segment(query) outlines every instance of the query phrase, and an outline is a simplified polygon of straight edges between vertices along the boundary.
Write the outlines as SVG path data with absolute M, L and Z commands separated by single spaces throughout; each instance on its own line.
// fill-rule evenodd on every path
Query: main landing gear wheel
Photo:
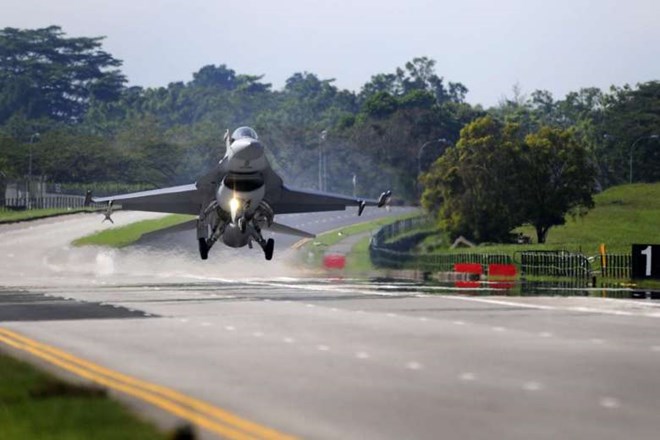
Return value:
M 271 260 L 273 256 L 274 248 L 274 239 L 270 238 L 269 238 L 266 243 L 263 249 L 264 249 L 265 256 L 266 260 Z
M 200 256 L 202 260 L 207 260 L 208 258 L 209 247 L 206 239 L 204 238 L 199 238 L 198 240 L 199 246 L 199 250 Z

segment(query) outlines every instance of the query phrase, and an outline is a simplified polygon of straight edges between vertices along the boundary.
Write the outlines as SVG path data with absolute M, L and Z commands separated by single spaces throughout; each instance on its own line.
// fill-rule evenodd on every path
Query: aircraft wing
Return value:
M 365 206 L 381 206 L 385 201 L 362 199 L 310 190 L 292 189 L 283 184 L 279 199 L 272 206 L 275 214 L 299 213 L 344 210 L 349 206 L 359 207 L 362 203 Z
M 185 185 L 160 189 L 99 198 L 92 198 L 92 202 L 99 203 L 113 202 L 113 205 L 121 204 L 124 209 L 130 210 L 187 214 L 197 215 L 201 212 L 202 197 L 200 192 L 195 184 Z
M 317 236 L 311 233 L 282 224 L 274 222 L 266 229 L 268 229 L 273 232 L 284 234 L 292 235 L 307 238 L 314 238 Z

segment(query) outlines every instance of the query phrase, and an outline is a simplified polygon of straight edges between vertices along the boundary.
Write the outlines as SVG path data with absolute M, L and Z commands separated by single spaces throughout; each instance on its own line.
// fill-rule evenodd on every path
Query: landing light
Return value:
M 236 215 L 239 209 L 240 205 L 240 203 L 238 199 L 234 198 L 232 198 L 229 203 L 231 216 L 233 223 L 236 219 Z

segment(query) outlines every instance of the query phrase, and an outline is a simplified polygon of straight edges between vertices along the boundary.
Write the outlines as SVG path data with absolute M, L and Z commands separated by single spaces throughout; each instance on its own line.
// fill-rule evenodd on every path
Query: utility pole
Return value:
M 324 146 L 327 134 L 327 130 L 323 130 L 320 134 L 319 147 L 319 164 L 318 166 L 319 170 L 318 183 L 319 191 L 325 191 L 326 181 L 326 170 L 325 161 L 326 163 L 324 152 Z

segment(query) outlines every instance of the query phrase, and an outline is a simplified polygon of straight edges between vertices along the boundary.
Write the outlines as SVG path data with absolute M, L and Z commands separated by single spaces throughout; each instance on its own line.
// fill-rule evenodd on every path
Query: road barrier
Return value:
M 588 258 L 581 254 L 560 250 L 558 251 L 524 251 L 516 253 L 516 258 L 519 262 L 522 276 L 545 276 L 575 278 L 588 278 L 591 274 L 591 265 Z
M 597 257 L 600 262 L 600 271 L 602 276 L 606 278 L 621 279 L 631 279 L 631 267 L 632 263 L 630 254 L 606 254 L 606 255 Z
M 372 238 L 369 248 L 370 259 L 375 266 L 392 269 L 411 269 L 429 273 L 440 272 L 454 272 L 457 264 L 462 265 L 478 264 L 483 267 L 489 277 L 505 277 L 512 278 L 519 274 L 523 277 L 536 276 L 567 278 L 584 281 L 598 274 L 606 278 L 617 279 L 630 279 L 631 255 L 607 254 L 604 259 L 599 256 L 590 258 L 583 254 L 562 250 L 540 251 L 517 251 L 513 257 L 507 254 L 461 253 L 428 254 L 413 252 L 414 246 L 420 240 L 411 240 L 412 235 L 405 235 L 405 233 L 429 224 L 429 220 L 423 217 L 419 217 L 399 221 L 381 228 Z M 404 235 L 400 240 L 395 237 Z
M 477 264 L 485 267 L 491 264 L 513 264 L 511 256 L 503 254 L 463 253 L 441 254 L 426 254 L 412 252 L 414 244 L 406 236 L 399 240 L 393 239 L 396 237 L 414 229 L 422 227 L 429 224 L 429 220 L 424 217 L 416 217 L 411 219 L 401 220 L 381 228 L 372 238 L 369 248 L 370 257 L 374 265 L 381 267 L 395 269 L 413 269 L 425 272 L 453 272 L 455 264 Z

